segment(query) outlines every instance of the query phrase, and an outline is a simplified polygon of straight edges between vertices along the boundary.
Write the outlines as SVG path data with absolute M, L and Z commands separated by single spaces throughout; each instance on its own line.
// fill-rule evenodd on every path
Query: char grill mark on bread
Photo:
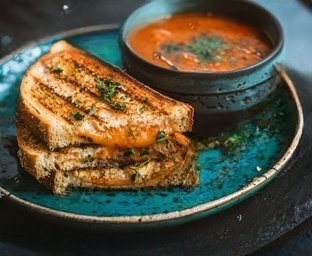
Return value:
M 188 105 L 166 97 L 143 85 L 118 69 L 93 57 L 82 51 L 72 47 L 64 42 L 59 42 L 52 46 L 50 53 L 43 57 L 28 70 L 21 84 L 21 100 L 30 117 L 32 123 L 40 123 L 41 129 L 38 130 L 39 136 L 45 140 L 51 150 L 89 140 L 95 143 L 113 147 L 144 147 L 154 143 L 158 132 L 163 131 L 168 135 L 177 132 L 186 132 L 191 130 L 193 123 L 193 108 Z M 109 102 L 98 100 L 101 95 L 95 79 L 102 81 L 110 79 L 121 84 L 117 89 L 117 96 L 112 100 L 124 109 L 113 109 Z M 84 117 L 88 116 L 80 122 L 73 122 L 70 113 L 78 112 Z M 58 139 L 58 131 L 60 127 L 71 136 Z M 67 111 L 60 111 L 59 104 L 64 106 Z M 57 99 L 57 103 L 53 103 L 53 98 Z M 89 115 L 91 109 L 95 110 Z M 80 102 L 75 104 L 76 99 Z M 51 119 L 55 124 L 51 124 Z M 40 91 L 36 92 L 39 87 Z M 48 99 L 44 99 L 47 95 Z
M 92 104 L 100 104 L 98 99 L 101 95 L 95 84 L 96 84 L 95 78 L 99 76 L 98 68 L 94 71 L 92 71 L 86 67 L 82 67 L 65 52 L 45 62 L 38 63 L 38 66 L 31 75 L 35 77 L 40 77 L 45 76 L 46 82 L 50 88 L 53 81 L 55 84 L 54 89 L 64 88 L 63 93 L 62 97 L 70 97 L 74 100 L 75 93 L 83 94 L 85 97 L 89 97 L 90 94 L 93 95 L 92 100 L 93 100 Z M 167 115 L 171 114 L 166 110 L 168 109 L 150 103 L 152 101 L 146 101 L 146 97 L 143 95 L 137 95 L 137 93 L 129 88 L 121 86 L 118 93 L 119 101 L 122 103 L 131 104 L 126 107 L 134 108 L 146 106 L 148 111 L 152 113 L 158 112 Z M 105 77 L 114 81 L 120 80 L 120 77 L 115 77 L 114 73 L 108 72 L 110 73 L 102 73 L 101 78 Z M 63 68 L 62 75 L 51 71 L 55 66 L 59 66 Z M 68 92 L 68 85 L 73 93 L 65 95 Z M 83 83 L 85 94 L 81 88 L 82 88 L 81 83 Z M 113 111 L 113 109 L 107 106 L 108 110 Z M 61 96 L 62 93 L 58 92 Z
M 181 133 L 191 131 L 193 123 L 193 108 L 187 104 L 169 98 L 145 86 L 120 70 L 64 42 L 60 41 L 52 46 L 50 52 L 38 60 L 26 73 L 21 84 L 21 92 L 16 125 L 20 161 L 25 170 L 35 177 L 38 181 L 56 194 L 65 194 L 69 187 L 78 187 L 116 189 L 130 189 L 173 186 L 194 187 L 199 181 L 195 166 L 195 151 L 191 141 Z

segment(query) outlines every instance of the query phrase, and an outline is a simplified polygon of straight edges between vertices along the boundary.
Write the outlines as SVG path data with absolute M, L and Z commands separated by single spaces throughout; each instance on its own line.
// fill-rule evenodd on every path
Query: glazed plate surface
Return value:
M 198 154 L 197 161 L 200 178 L 200 184 L 197 188 L 187 190 L 179 188 L 129 191 L 89 191 L 81 189 L 71 191 L 65 196 L 58 196 L 54 195 L 43 187 L 20 166 L 17 156 L 18 149 L 15 134 L 14 121 L 19 93 L 19 84 L 27 68 L 41 56 L 48 51 L 51 44 L 57 40 L 64 39 L 72 44 L 88 51 L 100 58 L 122 68 L 120 52 L 118 44 L 118 29 L 114 26 L 98 26 L 68 32 L 28 45 L 2 60 L 0 64 L 0 185 L 1 197 L 24 209 L 49 219 L 74 225 L 93 226 L 106 228 L 147 227 L 176 224 L 189 221 L 221 211 L 235 204 L 253 194 L 269 182 L 282 170 L 293 154 L 299 142 L 303 126 L 301 106 L 292 83 L 278 82 L 277 90 L 260 106 L 247 113 L 248 118 L 211 137 L 196 139 Z

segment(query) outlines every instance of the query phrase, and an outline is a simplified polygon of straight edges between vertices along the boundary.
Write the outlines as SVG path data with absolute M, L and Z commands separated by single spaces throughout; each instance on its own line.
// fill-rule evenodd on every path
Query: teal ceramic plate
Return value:
M 291 82 L 284 75 L 284 81 L 279 83 L 278 88 L 262 105 L 248 113 L 249 119 L 241 122 L 212 137 L 208 137 L 197 141 L 200 184 L 197 188 L 187 190 L 179 188 L 152 190 L 124 191 L 98 191 L 76 190 L 65 196 L 56 196 L 44 188 L 32 177 L 21 168 L 17 156 L 17 145 L 14 126 L 15 111 L 19 94 L 19 84 L 27 68 L 43 54 L 48 51 L 51 44 L 60 39 L 65 39 L 76 46 L 80 47 L 113 64 L 122 67 L 121 58 L 117 41 L 118 31 L 115 26 L 101 26 L 76 30 L 43 40 L 27 46 L 2 60 L 0 65 L 0 190 L 2 199 L 6 199 L 18 206 L 44 217 L 61 222 L 80 225 L 109 228 L 142 227 L 175 224 L 192 220 L 215 213 L 233 205 L 253 194 L 276 176 L 290 159 L 298 144 L 302 131 L 303 124 L 301 107 L 295 90 Z

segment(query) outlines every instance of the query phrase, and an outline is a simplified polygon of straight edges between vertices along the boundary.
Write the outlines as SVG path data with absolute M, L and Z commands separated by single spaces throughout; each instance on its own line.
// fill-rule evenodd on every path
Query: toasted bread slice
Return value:
M 49 170 L 49 174 L 38 180 L 38 181 L 47 188 L 53 191 L 53 193 L 59 195 L 66 194 L 70 188 L 104 189 L 109 190 L 116 189 L 121 190 L 138 189 L 142 188 L 146 189 L 155 188 L 168 188 L 174 186 L 179 186 L 185 188 L 190 188 L 196 186 L 198 183 L 198 175 L 194 168 L 193 162 L 187 161 L 181 162 L 174 167 L 163 171 L 164 166 L 169 162 L 165 161 L 160 162 L 154 161 L 150 161 L 144 166 L 136 167 L 130 166 L 126 166 L 123 168 L 93 168 L 79 169 L 69 172 L 70 171 L 64 172 L 57 170 Z M 39 171 L 35 169 L 30 172 L 37 171 Z
M 92 56 L 81 50 L 74 48 L 62 40 L 52 46 L 50 52 L 37 61 L 26 73 L 21 84 L 21 111 L 28 125 L 36 132 L 38 136 L 46 142 L 50 150 L 77 144 L 90 142 L 110 147 L 130 148 L 135 147 L 145 147 L 154 143 L 159 132 L 169 135 L 177 132 L 184 133 L 192 130 L 194 109 L 189 105 L 166 97 L 142 84 L 119 69 Z
M 19 148 L 19 156 L 22 167 L 28 172 L 35 177 L 38 181 L 56 194 L 64 194 L 68 187 L 81 187 L 115 189 L 129 189 L 155 187 L 164 187 L 175 186 L 192 187 L 198 184 L 198 175 L 194 167 L 194 150 L 187 138 L 180 134 L 172 134 L 166 144 L 159 142 L 153 144 L 153 148 L 135 148 L 131 149 L 132 154 L 128 155 L 130 149 L 115 149 L 102 146 L 92 145 L 85 145 L 82 147 L 70 147 L 62 149 L 58 151 L 49 151 L 45 143 L 33 136 L 29 129 L 22 125 L 19 121 L 16 126 L 17 128 L 17 137 Z
M 93 189 L 97 188 L 110 190 L 115 189 L 123 190 L 127 189 L 152 188 L 166 188 L 174 186 L 178 186 L 186 188 L 190 188 L 196 186 L 199 181 L 197 172 L 195 171 L 194 162 L 186 157 L 184 160 L 174 165 L 169 161 L 165 159 L 161 161 L 152 160 L 141 166 L 129 165 L 122 167 L 85 168 L 81 169 L 76 169 L 72 171 L 65 171 L 46 169 L 44 177 L 40 173 L 41 170 L 36 169 L 36 166 L 24 165 L 25 170 L 35 177 L 40 175 L 39 182 L 55 194 L 66 194 L 69 188 L 73 187 L 77 188 L 81 187 Z M 22 147 L 19 152 L 22 159 L 22 163 L 24 163 L 28 156 Z M 167 164 L 172 167 L 167 168 Z

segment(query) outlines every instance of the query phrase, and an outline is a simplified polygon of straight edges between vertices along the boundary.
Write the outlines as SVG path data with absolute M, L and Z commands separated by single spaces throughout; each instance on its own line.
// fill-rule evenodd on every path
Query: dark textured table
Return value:
M 283 172 L 268 185 L 250 198 L 227 210 L 212 216 L 180 226 L 151 230 L 127 232 L 99 232 L 76 228 L 48 222 L 11 206 L 4 198 L 0 199 L 0 255 L 162 255 L 244 255 L 248 254 L 261 255 L 312 255 L 312 244 L 311 240 L 312 230 L 312 174 L 311 170 L 312 156 L 312 62 L 312 12 L 308 1 L 284 0 L 263 0 L 258 2 L 270 10 L 281 20 L 286 36 L 286 62 L 289 69 L 289 73 L 297 88 L 303 104 L 305 115 L 305 127 L 303 137 L 295 155 Z M 104 0 L 100 1 L 66 0 L 45 1 L 35 0 L 0 0 L 0 56 L 4 56 L 27 42 L 62 31 L 83 26 L 107 23 L 119 23 L 133 10 L 144 2 L 143 0 Z

